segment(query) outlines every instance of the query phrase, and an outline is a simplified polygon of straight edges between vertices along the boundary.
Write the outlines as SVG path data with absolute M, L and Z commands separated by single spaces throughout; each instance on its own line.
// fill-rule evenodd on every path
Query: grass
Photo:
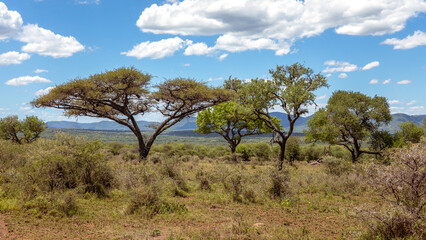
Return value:
M 294 166 L 286 165 L 284 171 L 276 172 L 276 161 L 257 158 L 250 161 L 233 162 L 221 157 L 213 157 L 204 147 L 185 144 L 158 145 L 147 162 L 139 163 L 127 156 L 134 150 L 124 147 L 114 152 L 105 145 L 67 136 L 60 136 L 53 140 L 42 139 L 31 145 L 18 146 L 0 140 L 0 160 L 2 164 L 0 171 L 0 210 L 8 231 L 8 238 L 13 239 L 204 239 L 360 239 L 366 232 L 365 220 L 357 216 L 357 208 L 364 205 L 379 206 L 383 203 L 378 193 L 367 184 L 368 175 L 362 163 L 350 167 L 336 163 L 337 159 L 330 159 L 325 164 L 311 165 L 305 161 L 296 161 Z M 94 191 L 87 191 L 87 186 L 102 186 L 103 191 L 101 195 Z M 73 178 L 72 186 L 67 183 Z M 47 175 L 37 175 L 41 171 Z M 82 175 L 74 171 L 83 171 Z M 89 182 L 86 176 L 92 176 Z M 85 181 L 79 180 L 83 175 Z

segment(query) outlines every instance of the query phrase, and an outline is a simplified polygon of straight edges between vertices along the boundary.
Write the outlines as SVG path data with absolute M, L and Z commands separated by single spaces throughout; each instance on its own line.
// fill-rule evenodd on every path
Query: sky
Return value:
M 54 87 L 76 78 L 80 78 L 126 66 L 133 66 L 143 72 L 151 74 L 153 84 L 178 77 L 186 77 L 206 82 L 212 86 L 219 86 L 230 76 L 245 80 L 270 77 L 269 70 L 279 65 L 289 65 L 298 62 L 327 77 L 330 87 L 316 91 L 318 107 L 325 106 L 329 97 L 337 90 L 359 91 L 370 96 L 379 95 L 387 98 L 392 113 L 404 113 L 412 115 L 426 114 L 426 1 L 418 0 L 240 0 L 120 0 L 0 0 L 0 118 L 12 115 L 24 116 L 35 115 L 46 121 L 66 120 L 83 122 L 100 121 L 96 119 L 63 117 L 61 110 L 33 108 L 29 103 L 38 96 L 45 94 Z M 158 120 L 160 115 L 153 113 L 141 117 L 147 120 Z M 312 106 L 308 115 L 313 114 L 316 108 Z

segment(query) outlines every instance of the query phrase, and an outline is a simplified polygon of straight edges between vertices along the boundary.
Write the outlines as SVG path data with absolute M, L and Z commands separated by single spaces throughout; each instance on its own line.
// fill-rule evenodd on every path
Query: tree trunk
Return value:
M 139 158 L 139 162 L 145 161 L 147 157 L 149 152 L 149 148 L 147 148 L 144 142 L 142 134 L 139 131 L 138 135 L 136 132 L 135 134 L 138 140 Z
M 232 160 L 235 162 L 237 162 L 237 158 L 235 154 L 236 149 L 237 145 L 231 142 L 229 143 L 230 147 L 232 156 Z
M 279 161 L 279 165 L 278 167 L 279 171 L 281 171 L 283 167 L 283 164 L 285 156 L 285 149 L 286 141 L 283 141 L 283 140 L 278 143 L 280 147 Z

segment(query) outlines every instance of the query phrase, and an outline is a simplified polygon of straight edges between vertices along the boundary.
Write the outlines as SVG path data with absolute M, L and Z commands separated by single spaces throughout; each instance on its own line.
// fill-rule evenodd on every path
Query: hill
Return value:
M 91 123 L 81 123 L 69 121 L 51 121 L 47 123 L 49 128 L 83 129 L 87 130 L 128 131 L 130 130 L 128 128 L 117 123 L 112 121 L 103 121 Z M 391 132 L 396 132 L 399 128 L 399 126 L 402 122 L 411 121 L 421 126 L 426 115 L 410 115 L 398 113 L 399 114 L 392 114 L 393 118 L 389 125 L 382 128 Z M 171 131 L 193 131 L 196 127 L 196 117 L 190 117 L 186 118 L 169 129 Z M 302 133 L 307 127 L 307 121 L 311 118 L 310 117 L 301 117 L 296 121 L 294 133 Z M 289 124 L 287 120 L 287 114 L 280 112 L 272 112 L 271 115 L 280 119 L 282 124 L 284 128 L 288 128 Z M 145 131 L 152 130 L 147 126 L 157 122 L 143 121 L 138 121 L 140 128 Z

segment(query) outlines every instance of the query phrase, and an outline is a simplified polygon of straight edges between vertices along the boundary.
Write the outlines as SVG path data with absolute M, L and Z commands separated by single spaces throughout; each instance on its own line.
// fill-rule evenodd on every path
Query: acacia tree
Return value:
M 40 135 L 47 127 L 46 123 L 39 119 L 35 116 L 28 116 L 23 120 L 21 122 L 15 114 L 14 116 L 10 116 L 0 119 L 0 139 L 10 140 L 16 143 L 21 144 L 26 143 L 30 143 L 34 141 L 40 137 Z
M 322 87 L 328 87 L 327 80 L 323 75 L 314 73 L 312 69 L 306 67 L 299 63 L 288 66 L 279 66 L 269 71 L 272 76 L 272 80 L 257 79 L 253 79 L 248 83 L 243 84 L 241 88 L 238 92 L 239 93 L 243 103 L 251 108 L 258 119 L 262 121 L 277 134 L 277 138 L 274 138 L 274 142 L 280 146 L 279 163 L 279 169 L 282 169 L 285 153 L 285 147 L 287 141 L 293 132 L 296 121 L 302 115 L 308 113 L 308 106 L 315 103 L 316 96 L 313 92 Z M 274 118 L 270 114 L 269 110 L 277 106 L 281 107 L 287 114 L 287 119 L 289 123 L 289 129 L 285 130 L 274 122 Z
M 139 147 L 140 161 L 146 158 L 157 136 L 184 118 L 204 109 L 231 99 L 233 94 L 223 89 L 209 87 L 203 83 L 198 82 L 192 79 L 176 78 L 154 86 L 158 90 L 150 93 L 150 85 L 151 75 L 142 73 L 133 67 L 129 68 L 122 68 L 94 75 L 82 79 L 78 78 L 69 82 L 56 87 L 47 94 L 36 99 L 31 103 L 36 107 L 51 107 L 65 110 L 65 116 L 82 116 L 106 118 L 128 127 L 137 137 Z M 162 122 L 153 125 L 154 132 L 145 140 L 135 118 L 156 109 L 166 118 Z
M 194 131 L 203 134 L 216 133 L 222 136 L 228 143 L 234 160 L 236 160 L 234 153 L 237 147 L 240 143 L 243 137 L 253 135 L 272 132 L 272 130 L 267 127 L 265 123 L 254 116 L 250 109 L 245 108 L 235 100 L 231 102 L 222 103 L 210 108 L 206 109 L 199 113 L 196 122 L 198 128 Z M 279 120 L 274 117 L 274 121 L 279 127 Z
M 345 91 L 335 91 L 327 103 L 326 108 L 322 108 L 314 114 L 308 122 L 308 129 L 305 133 L 308 141 L 317 141 L 326 142 L 333 145 L 341 145 L 351 152 L 352 161 L 356 162 L 360 155 L 364 153 L 375 154 L 380 154 L 380 150 L 384 149 L 379 145 L 387 146 L 388 139 L 387 135 L 379 131 L 379 127 L 384 124 L 388 124 L 392 118 L 386 98 L 377 96 L 373 97 L 369 97 L 359 92 Z M 374 141 L 373 142 L 383 139 L 378 143 L 376 151 L 367 150 L 361 148 L 363 143 Z

